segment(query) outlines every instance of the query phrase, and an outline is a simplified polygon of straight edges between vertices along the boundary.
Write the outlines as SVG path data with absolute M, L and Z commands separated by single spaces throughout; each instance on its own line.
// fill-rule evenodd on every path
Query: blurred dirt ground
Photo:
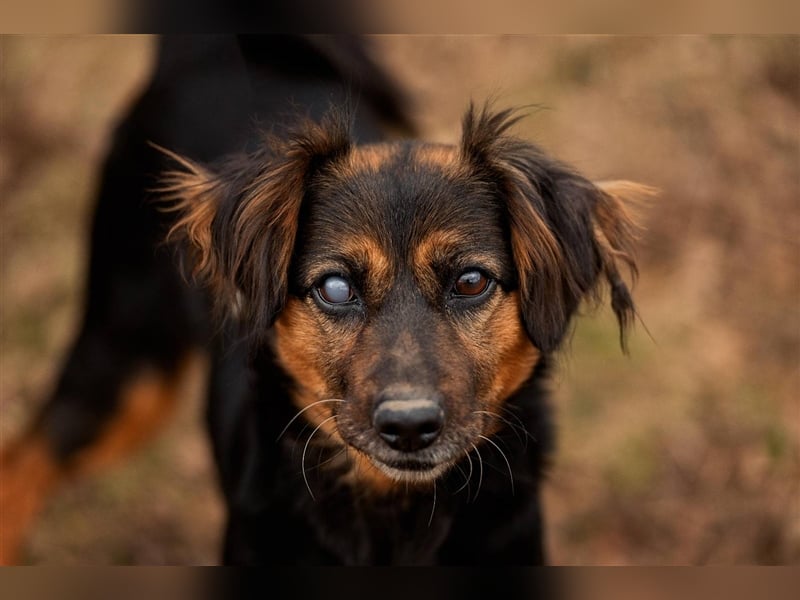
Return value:
M 461 113 L 470 99 L 496 98 L 498 105 L 536 105 L 517 131 L 597 179 L 629 178 L 661 188 L 661 196 L 642 209 L 641 276 L 634 294 L 651 339 L 640 324 L 632 336 L 630 357 L 621 355 L 612 317 L 604 309 L 580 319 L 553 384 L 560 443 L 545 495 L 551 561 L 558 564 L 800 563 L 800 37 L 470 37 L 376 37 L 376 55 L 412 93 L 416 118 L 429 140 L 456 141 Z M 3 442 L 18 430 L 49 391 L 77 326 L 85 271 L 87 235 L 97 170 L 113 126 L 145 80 L 153 57 L 153 40 L 145 37 L 3 38 L 1 47 L 0 180 L 0 432 Z M 52 500 L 27 545 L 25 560 L 32 563 L 215 563 L 223 517 L 202 432 L 200 390 L 194 389 L 176 421 L 155 442 L 125 464 L 90 480 L 71 484 Z

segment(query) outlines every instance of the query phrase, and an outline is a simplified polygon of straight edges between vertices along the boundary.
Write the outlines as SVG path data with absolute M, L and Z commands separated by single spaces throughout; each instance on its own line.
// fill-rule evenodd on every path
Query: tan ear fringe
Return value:
M 646 185 L 623 180 L 598 182 L 594 184 L 602 192 L 597 201 L 594 212 L 594 232 L 598 250 L 601 258 L 604 277 L 609 284 L 612 308 L 618 320 L 620 329 L 620 345 L 627 355 L 627 334 L 636 312 L 630 292 L 620 273 L 620 266 L 623 262 L 628 268 L 633 283 L 637 279 L 638 271 L 634 256 L 634 247 L 640 228 L 631 212 L 630 207 L 642 207 L 647 199 L 658 194 L 658 189 Z

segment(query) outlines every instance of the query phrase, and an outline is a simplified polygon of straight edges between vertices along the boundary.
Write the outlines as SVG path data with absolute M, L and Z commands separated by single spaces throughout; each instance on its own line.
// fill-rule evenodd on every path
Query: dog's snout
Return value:
M 412 452 L 426 447 L 432 444 L 440 434 L 444 424 L 444 412 L 437 401 L 429 399 L 395 399 L 382 401 L 373 412 L 373 424 L 379 435 L 388 445 L 394 449 L 406 452 Z

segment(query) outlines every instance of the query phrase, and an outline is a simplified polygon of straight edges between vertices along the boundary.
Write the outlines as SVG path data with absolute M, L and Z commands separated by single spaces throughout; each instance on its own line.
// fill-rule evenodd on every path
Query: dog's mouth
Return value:
M 386 475 L 398 482 L 423 483 L 434 481 L 443 475 L 450 465 L 443 463 L 427 463 L 407 461 L 390 465 L 370 457 L 371 462 Z
M 406 458 L 398 460 L 384 461 L 372 455 L 368 454 L 368 458 L 379 470 L 392 479 L 399 482 L 418 483 L 432 482 L 440 477 L 450 468 L 450 462 L 434 462 L 429 460 L 425 460 L 410 458 Z

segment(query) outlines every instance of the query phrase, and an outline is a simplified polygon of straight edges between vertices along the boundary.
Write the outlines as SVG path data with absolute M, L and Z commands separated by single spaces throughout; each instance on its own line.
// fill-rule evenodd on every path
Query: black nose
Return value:
M 404 399 L 402 400 L 387 400 L 379 404 L 373 414 L 373 424 L 381 438 L 385 440 L 390 447 L 400 451 L 411 452 L 428 446 L 433 443 L 439 435 L 444 423 L 444 412 L 437 402 L 427 399 Z

